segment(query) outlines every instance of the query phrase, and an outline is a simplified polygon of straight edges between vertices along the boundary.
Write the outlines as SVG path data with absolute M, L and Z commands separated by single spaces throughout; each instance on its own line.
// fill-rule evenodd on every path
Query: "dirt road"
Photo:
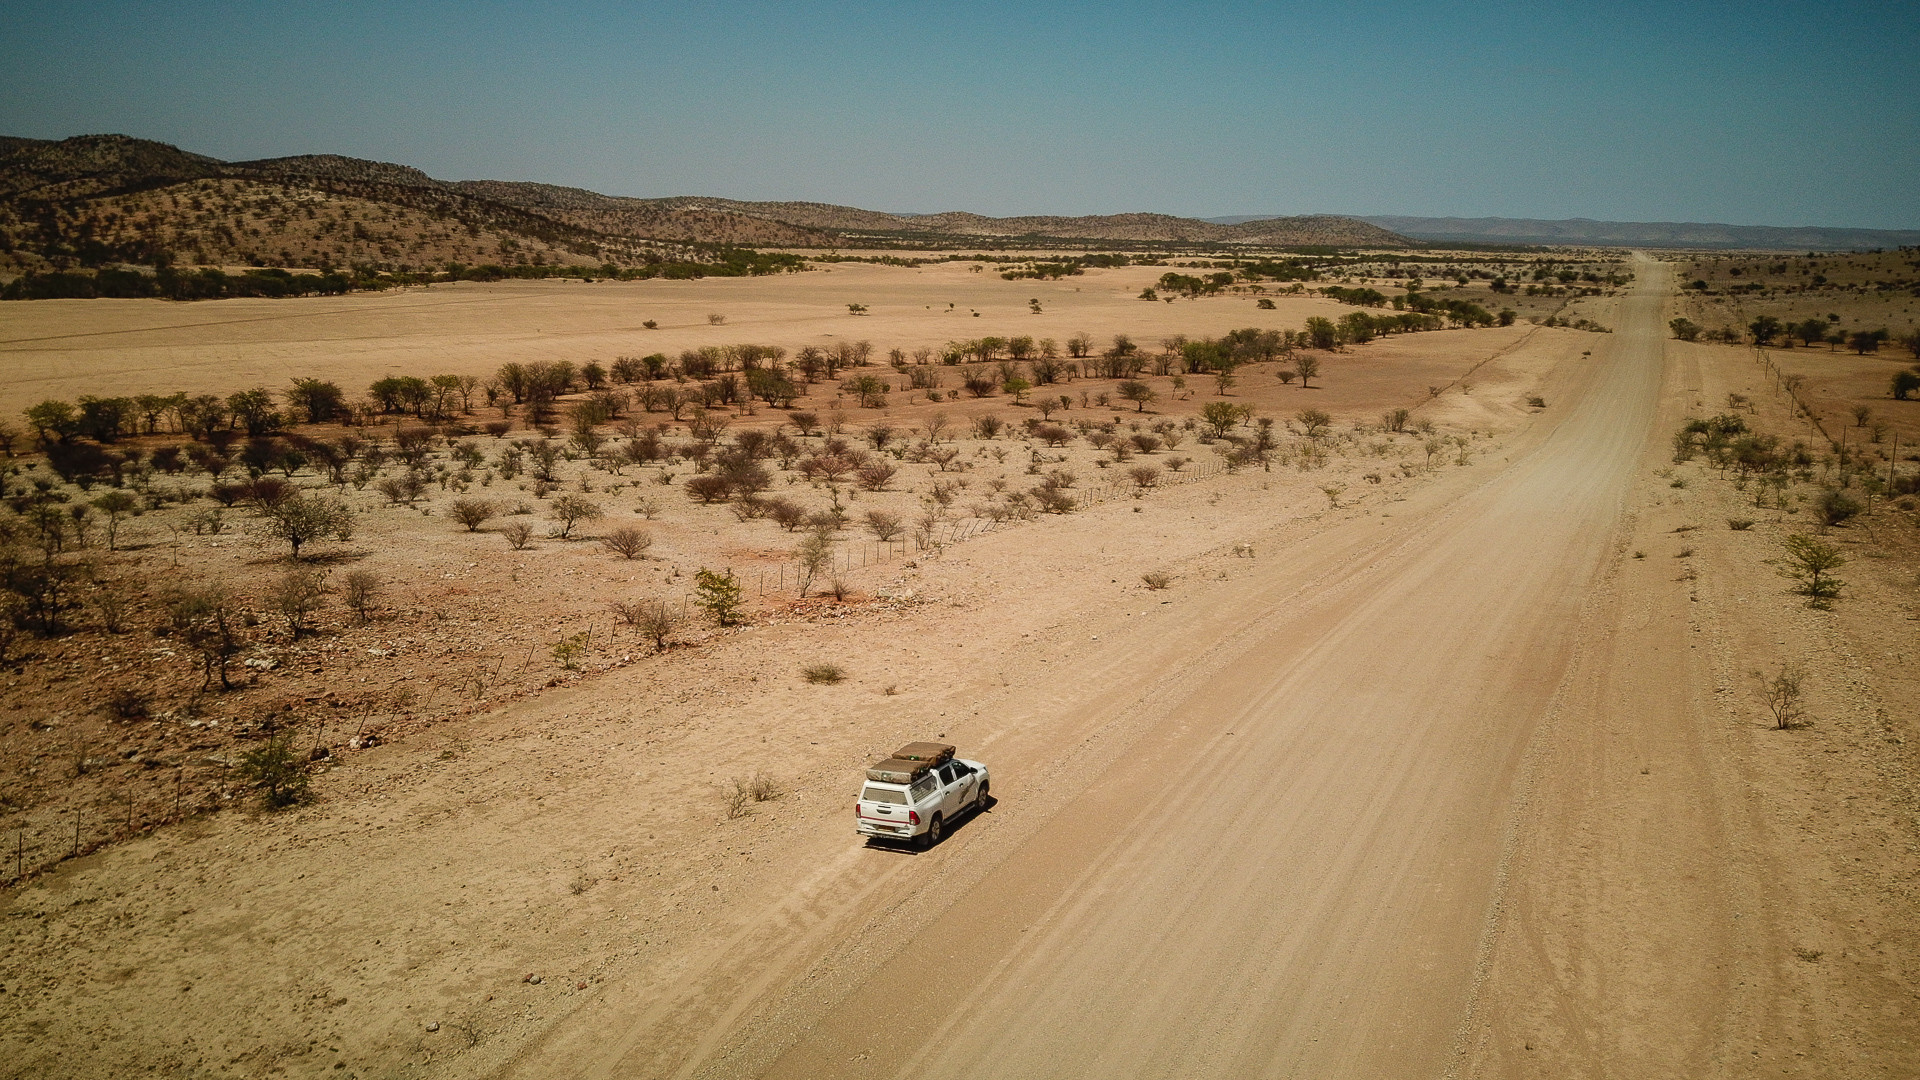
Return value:
M 733 989 L 773 1003 L 720 1047 L 675 1046 L 597 1011 L 598 1051 L 560 1039 L 545 1049 L 595 1059 L 597 1075 L 651 1074 L 671 1060 L 681 1071 L 780 1076 L 1439 1076 L 1452 1063 L 1503 874 L 1503 852 L 1528 745 L 1575 655 L 1577 618 L 1606 553 L 1632 467 L 1645 445 L 1661 382 L 1663 269 L 1645 263 L 1616 332 L 1558 386 L 1564 421 L 1538 426 L 1468 492 L 1436 490 L 1324 532 L 1272 561 L 1219 605 L 1194 610 L 1113 651 L 1126 658 L 1050 701 L 1053 732 L 1094 730 L 1120 712 L 1129 750 L 1085 780 L 1011 775 L 996 785 L 1004 800 L 1047 804 L 1061 786 L 1077 794 L 1001 823 L 999 813 L 956 836 L 933 864 L 901 861 L 879 871 L 906 895 L 895 912 L 868 901 L 857 935 L 865 952 L 886 956 L 911 922 L 913 945 L 854 979 L 812 994 L 765 984 L 820 976 L 803 961 Z M 1043 745 L 1010 724 L 992 761 L 1045 757 Z M 726 1009 L 705 1014 L 710 1045 L 741 1018 Z M 554 1059 L 538 1049 L 520 1059 L 529 1069 Z

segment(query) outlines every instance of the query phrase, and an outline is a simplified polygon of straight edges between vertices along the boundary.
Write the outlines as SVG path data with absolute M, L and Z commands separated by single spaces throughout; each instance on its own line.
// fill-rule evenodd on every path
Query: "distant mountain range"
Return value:
M 1561 220 L 1494 218 L 1437 218 L 1402 216 L 1359 216 L 1361 220 L 1426 243 L 1473 243 L 1566 246 L 1793 250 L 1863 250 L 1920 245 L 1920 231 L 1848 229 L 1844 228 L 1748 226 L 1679 222 L 1609 222 L 1581 218 Z M 1264 220 L 1259 214 L 1204 219 L 1215 223 L 1237 225 Z
M 1418 246 L 1404 236 L 1353 218 L 1321 215 L 1223 223 L 1155 214 L 994 218 L 969 213 L 895 214 L 808 202 L 749 202 L 707 197 L 631 198 L 536 183 L 485 180 L 444 182 L 408 166 L 324 154 L 230 162 L 123 135 L 95 135 L 52 141 L 0 136 L 0 271 L 159 262 L 196 265 L 355 266 L 404 271 L 448 264 L 583 266 L 716 262 L 727 258 L 726 248 L 829 248 L 871 245 L 923 247 L 1024 244 L 1158 244 L 1256 248 L 1316 246 L 1399 248 Z

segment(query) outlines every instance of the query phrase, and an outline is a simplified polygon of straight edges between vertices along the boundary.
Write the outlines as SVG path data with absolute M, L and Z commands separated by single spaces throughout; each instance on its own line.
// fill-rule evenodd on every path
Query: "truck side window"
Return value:
M 941 766 L 939 770 L 943 784 L 950 785 L 957 781 L 958 777 L 955 765 L 950 763 Z
M 925 798 L 933 790 L 937 777 L 930 772 L 914 783 L 910 789 L 909 795 L 912 801 L 917 803 Z

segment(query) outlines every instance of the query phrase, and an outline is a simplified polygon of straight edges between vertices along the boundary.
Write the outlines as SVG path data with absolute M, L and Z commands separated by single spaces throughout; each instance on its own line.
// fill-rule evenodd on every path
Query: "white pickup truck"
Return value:
M 955 758 L 953 746 L 935 743 L 912 743 L 867 769 L 867 779 L 856 807 L 857 833 L 870 838 L 910 842 L 923 849 L 939 843 L 949 824 L 963 813 L 981 810 L 989 800 L 989 771 L 981 762 Z

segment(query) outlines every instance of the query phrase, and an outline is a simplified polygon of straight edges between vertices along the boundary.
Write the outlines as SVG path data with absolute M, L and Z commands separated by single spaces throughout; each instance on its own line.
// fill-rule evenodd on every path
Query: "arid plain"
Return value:
M 539 539 L 523 550 L 447 520 L 447 489 L 406 508 L 355 489 L 356 535 L 322 549 L 325 566 L 374 569 L 386 584 L 374 620 L 361 626 L 331 597 L 313 635 L 290 641 L 263 616 L 245 689 L 200 697 L 198 671 L 156 634 L 159 590 L 182 576 L 262 589 L 287 559 L 243 514 L 210 536 L 179 528 L 180 508 L 133 518 L 102 573 L 134 596 L 126 630 L 28 642 L 7 680 L 8 824 L 44 867 L 4 893 L 0 1022 L 5 1076 L 590 1076 L 1172 1075 L 1905 1077 L 1920 1073 L 1913 879 L 1916 834 L 1915 512 L 1893 500 L 1824 535 L 1852 558 L 1834 610 L 1811 611 L 1776 571 L 1784 536 L 1812 531 L 1813 477 L 1765 507 L 1725 469 L 1672 459 L 1671 432 L 1744 396 L 1754 429 L 1811 439 L 1774 369 L 1807 374 L 1800 401 L 1837 432 L 1863 402 L 1892 422 L 1882 454 L 1910 473 L 1918 405 L 1885 400 L 1887 374 L 1914 359 L 1669 342 L 1670 272 L 1643 259 L 1628 292 L 1576 302 L 1611 334 L 1529 325 L 1398 335 L 1324 354 L 1312 388 L 1273 377 L 1285 360 L 1243 366 L 1233 386 L 1149 376 L 1157 398 L 1136 410 L 1109 379 L 1076 378 L 1056 419 L 1180 438 L 1121 463 L 1082 434 L 1054 448 L 1019 428 L 1031 405 L 896 390 L 879 410 L 815 385 L 799 406 L 842 421 L 849 442 L 883 425 L 916 442 L 941 414 L 959 463 L 908 463 L 884 490 L 844 492 L 852 511 L 939 512 L 930 543 L 885 545 L 846 528 L 843 601 L 764 585 L 798 536 L 654 480 L 690 465 L 566 466 L 565 482 L 609 513 L 580 540 Z M 982 335 L 1202 337 L 1354 310 L 1316 297 L 1138 301 L 1160 266 L 1011 282 L 962 262 L 916 268 L 847 264 L 782 278 L 470 284 L 274 302 L 44 301 L 0 307 L 0 415 L 85 393 L 227 392 L 318 376 L 355 391 L 386 375 L 489 374 L 506 362 L 588 361 L 749 341 L 796 349 L 852 339 L 909 351 Z M 940 736 L 992 764 L 997 804 L 925 855 L 863 847 L 849 820 L 860 767 L 901 740 Z M 328 750 L 308 805 L 267 813 L 227 777 L 234 750 L 267 713 Z M 699 568 L 734 568 L 751 586 L 744 626 L 686 624 L 663 652 L 611 616 L 610 601 L 679 596 Z M 1185 422 L 1218 400 L 1244 404 L 1284 432 L 1268 465 L 1233 469 Z M 1077 475 L 1075 511 L 996 520 L 968 509 L 1059 467 Z M 1811 724 L 1775 731 L 1752 672 L 1805 666 Z M 650 530 L 647 557 L 622 560 L 590 539 L 621 523 Z M 111 718 L 105 695 L 132 684 L 152 693 L 152 717 Z M 729 815 L 732 783 L 760 773 L 780 792 Z M 466 494 L 545 508 L 502 477 Z M 826 487 L 784 477 L 779 492 L 824 507 Z M 783 425 L 783 409 L 736 416 L 734 432 Z M 169 812 L 187 782 L 217 811 Z M 562 665 L 551 648 L 585 628 L 585 651 Z M 820 662 L 846 669 L 835 686 L 801 677 Z M 74 827 L 95 853 L 57 859 Z M 1011 423 L 993 438 L 969 429 L 986 413 Z M 349 750 L 356 723 L 387 741 Z

